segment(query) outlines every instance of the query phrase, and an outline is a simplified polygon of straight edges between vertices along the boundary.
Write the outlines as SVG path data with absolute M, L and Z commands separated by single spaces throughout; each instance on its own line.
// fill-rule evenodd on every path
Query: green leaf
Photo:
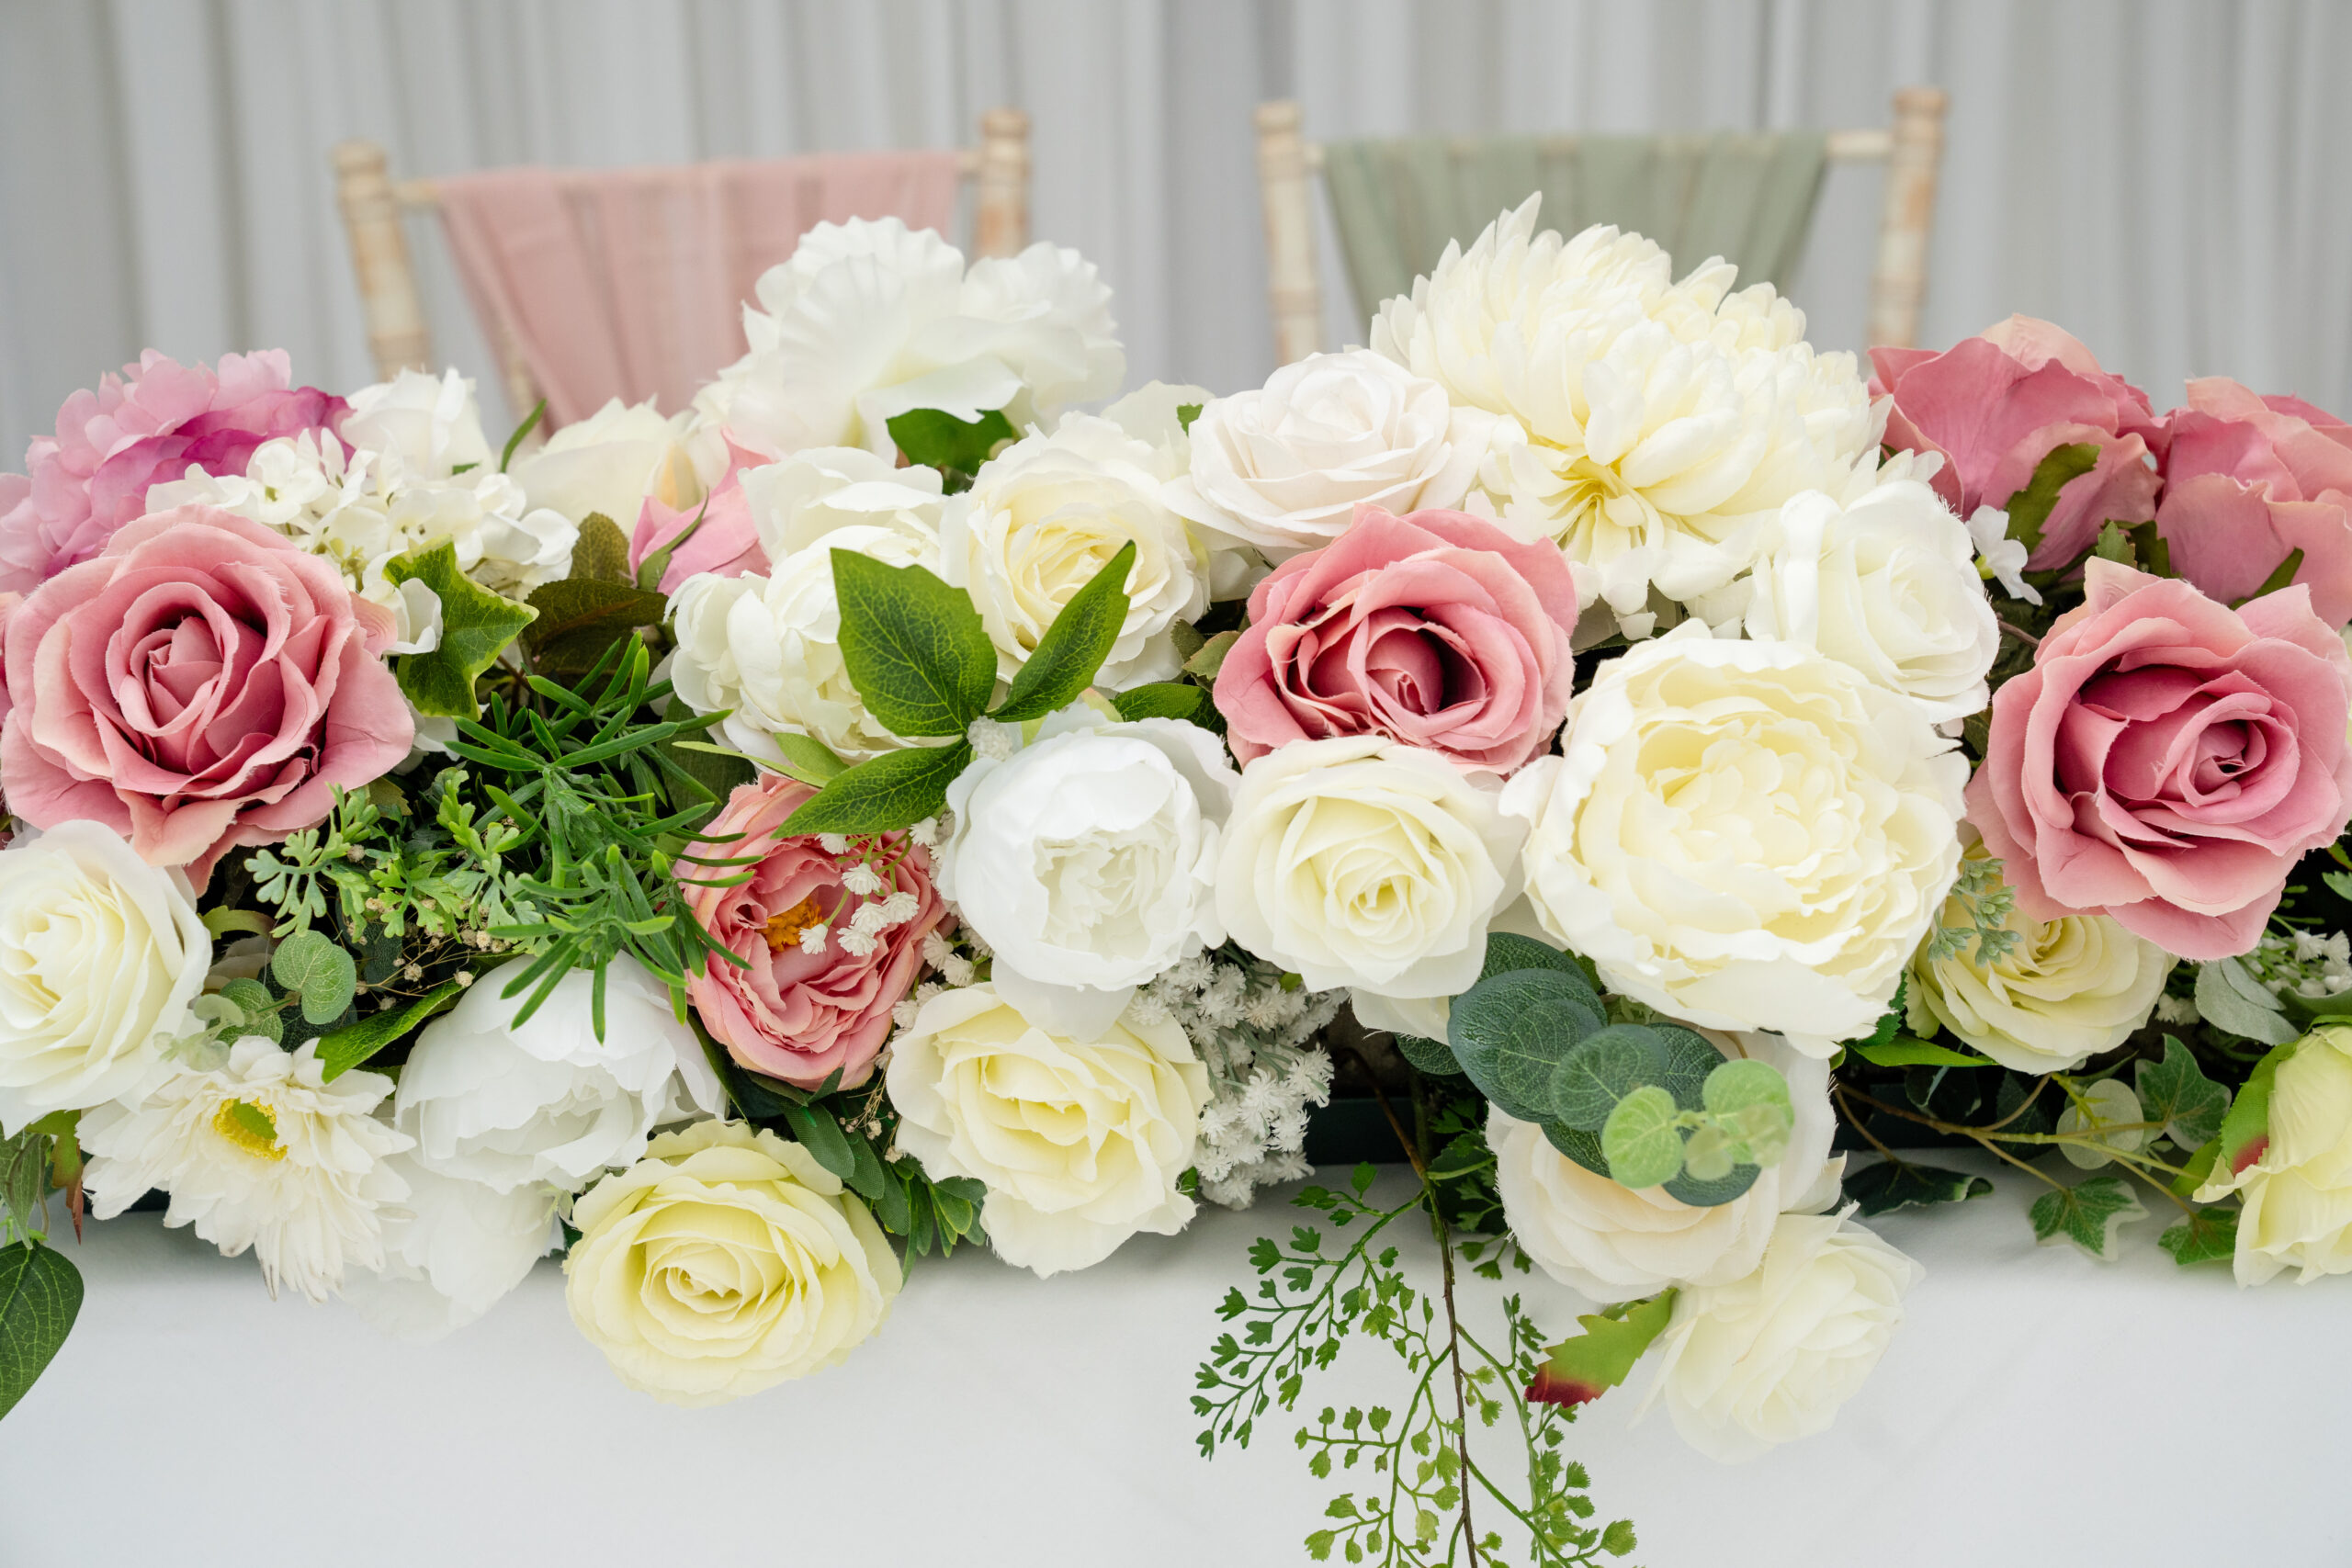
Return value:
M 499 470 L 502 474 L 506 472 L 512 457 L 530 434 L 544 419 L 547 410 L 547 401 L 543 397 L 512 433 L 501 454 Z
M 1984 1057 L 1907 1036 L 1899 1036 L 1883 1044 L 1860 1043 L 1848 1047 L 1864 1060 L 1880 1066 L 1943 1066 L 1978 1067 L 1995 1065 Z
M 405 1006 L 379 1012 L 360 1021 L 319 1036 L 317 1054 L 326 1080 L 332 1081 L 345 1072 L 359 1066 L 383 1049 L 455 1002 L 466 988 L 453 978 Z
M 2290 552 L 2254 592 L 2231 604 L 2233 609 L 2241 608 L 2246 604 L 2284 589 L 2292 583 L 2305 558 L 2305 551 L 2300 546 Z
M 2212 1261 L 2229 1261 L 2234 1257 L 2240 1211 L 2233 1207 L 2200 1208 L 2161 1233 L 2157 1244 L 2173 1256 L 2177 1264 L 2186 1266 Z
M 1546 1099 L 1554 1118 L 1570 1128 L 1598 1133 L 1609 1122 L 1619 1102 L 1639 1087 L 1657 1084 L 1665 1070 L 1664 1050 L 1654 1031 L 1639 1024 L 1617 1024 L 1601 1028 L 1575 1042 L 1546 1079 Z
M 1227 630 L 1210 637 L 1198 650 L 1186 659 L 1182 668 L 1184 673 L 1203 682 L 1214 682 L 1225 660 L 1241 635 L 1238 630 Z
M 1678 1175 L 1662 1185 L 1666 1194 L 1693 1208 L 1713 1207 L 1730 1202 L 1745 1193 L 1761 1175 L 1761 1168 L 1753 1164 L 1734 1165 L 1727 1174 L 1710 1179 L 1698 1179 L 1688 1166 Z
M 854 551 L 837 548 L 831 551 L 840 616 L 839 645 L 845 666 L 870 714 L 892 733 L 904 737 L 961 737 L 985 710 L 995 687 L 996 652 L 968 596 L 919 566 L 893 567 Z
M 2217 1136 L 2218 1144 L 2212 1168 L 2233 1178 L 2262 1157 L 2269 1145 L 2268 1106 L 2278 1068 L 2294 1051 L 2298 1042 L 2288 1042 L 2276 1046 L 2259 1061 L 2225 1114 Z
M 1552 1074 L 1577 1042 L 1604 1022 L 1600 1004 L 1581 974 L 1527 969 L 1485 977 L 1452 1003 L 1447 1040 L 1459 1065 L 1479 1090 L 1509 1114 L 1529 1122 L 1549 1120 Z
M 2146 1120 L 2165 1123 L 2167 1132 L 2183 1149 L 2193 1149 L 2218 1137 L 2232 1098 L 2229 1089 L 2208 1079 L 2187 1047 L 2177 1038 L 2167 1035 L 2162 1062 L 2142 1059 L 2136 1066 L 2136 1085 Z
M 966 423 L 941 410 L 917 409 L 888 420 L 887 428 L 899 449 L 911 463 L 967 476 L 975 475 L 1001 442 L 1017 439 L 1017 433 L 1001 411 L 989 411 L 975 422 Z
M 857 1171 L 857 1164 L 852 1145 L 831 1112 L 822 1107 L 804 1104 L 787 1104 L 783 1114 L 795 1137 L 827 1171 L 846 1183 Z
M 2169 1187 L 2176 1196 L 2189 1198 L 2209 1179 L 2221 1148 L 2221 1139 L 2217 1136 L 2194 1149 Z
M 636 575 L 636 586 L 646 592 L 658 592 L 676 551 L 686 544 L 706 523 L 708 513 L 708 502 L 707 499 L 687 525 L 660 547 L 650 552 L 639 564 Z
M 2090 1178 L 2072 1187 L 2047 1191 L 2030 1206 L 2030 1219 L 2038 1241 L 2045 1246 L 2065 1239 L 2096 1258 L 2110 1262 L 2117 1255 L 2117 1233 L 2122 1224 L 2145 1216 L 2146 1211 L 2122 1177 L 2109 1175 Z
M 2113 521 L 2109 521 L 2101 525 L 2094 545 L 2093 553 L 2099 558 L 2130 566 L 2136 565 L 2135 554 L 2130 536 L 2122 525 Z
M 204 912 L 202 922 L 209 933 L 216 939 L 223 938 L 232 931 L 256 935 L 267 935 L 275 923 L 269 918 L 255 911 L 221 908 Z
M 411 552 L 385 563 L 385 574 L 393 583 L 415 580 L 433 591 L 439 600 L 443 622 L 439 645 L 430 652 L 397 656 L 393 668 L 401 688 L 420 712 L 430 716 L 472 719 L 481 712 L 474 694 L 474 682 L 537 616 L 535 610 L 481 588 L 458 568 L 454 541 L 446 541 L 428 549 Z
M 1631 1520 L 1623 1518 L 1611 1522 L 1603 1530 L 1600 1543 L 1601 1550 L 1613 1556 L 1626 1556 L 1637 1548 L 1637 1538 Z
M 1627 1305 L 1617 1317 L 1603 1314 L 1580 1315 L 1577 1320 L 1584 1332 L 1549 1348 L 1524 1395 L 1529 1401 L 1573 1406 L 1590 1402 L 1626 1380 L 1635 1363 L 1670 1323 L 1677 1292 L 1671 1288 L 1657 1295 Z
M 898 830 L 938 813 L 944 806 L 947 787 L 973 758 L 968 741 L 942 749 L 913 749 L 885 753 L 841 773 L 799 807 L 783 826 L 786 836 L 818 833 L 868 834 Z
M 1755 1059 L 1725 1060 L 1710 1074 L 1702 1089 L 1702 1105 L 1731 1137 L 1731 1159 L 1765 1168 L 1776 1166 L 1785 1152 L 1793 1125 L 1793 1111 L 1787 1080 L 1770 1064 Z
M 582 675 L 594 669 L 616 643 L 634 637 L 638 627 L 660 625 L 668 614 L 668 602 L 660 592 L 650 592 L 627 583 L 577 576 L 542 585 L 532 592 L 528 603 L 538 617 L 523 635 L 524 643 L 539 671 L 553 675 Z
M 14 1408 L 58 1353 L 76 1318 L 85 1294 L 79 1271 L 61 1252 L 35 1241 L 19 1241 L 0 1249 L 0 1417 Z
M 2228 1032 L 2271 1045 L 2283 1044 L 2294 1039 L 2299 1032 L 2284 1015 L 2282 1005 L 2252 974 L 2239 958 L 2227 957 L 2199 965 L 2195 987 L 2195 1005 L 2205 1022 Z
M 656 744 L 655 750 L 708 792 L 716 803 L 723 806 L 735 787 L 754 782 L 758 770 L 751 759 L 730 751 L 673 736 Z M 667 779 L 671 802 L 680 811 L 707 806 L 675 778 Z
M 1416 1036 L 1397 1035 L 1393 1038 L 1399 1052 L 1416 1070 L 1429 1076 L 1458 1077 L 1465 1075 L 1449 1045 L 1442 1042 Z
M 279 1134 L 273 1117 L 266 1109 L 251 1101 L 240 1099 L 228 1101 L 223 1108 L 229 1119 L 254 1146 L 260 1149 L 273 1149 L 279 1144 Z
M 2024 545 L 2030 555 L 2040 546 L 2044 525 L 2066 484 L 2097 468 L 2100 448 L 2089 442 L 2052 447 L 2040 461 L 2026 487 L 2010 497 L 2005 508 L 2009 519 L 2008 536 Z
M 785 772 L 802 782 L 820 787 L 847 770 L 850 765 L 813 737 L 791 731 L 777 731 L 770 737 L 785 759 Z
M 1181 430 L 1188 434 L 1192 426 L 1203 412 L 1205 405 L 1201 403 L 1179 404 L 1176 412 Z
M 300 997 L 302 1015 L 313 1025 L 334 1022 L 351 1004 L 358 977 L 352 955 L 317 931 L 306 931 L 294 933 L 282 942 L 272 959 L 272 976 L 283 988 Z
M 236 1007 L 249 1023 L 265 1013 L 275 1010 L 276 998 L 261 982 L 255 979 L 240 976 L 225 982 L 219 994 L 221 998 Z
M 1191 718 L 1207 695 L 1201 686 L 1182 682 L 1158 682 L 1138 686 L 1114 694 L 1111 700 L 1121 718 L 1129 721 L 1156 717 L 1182 720 Z
M 1125 584 L 1136 559 L 1136 549 L 1131 540 L 1063 605 L 1032 653 L 1012 679 L 1004 703 L 991 715 L 1001 722 L 1016 723 L 1044 716 L 1073 701 L 1091 683 L 1118 638 L 1130 608 Z
M 1989 1195 L 1995 1190 L 1992 1182 L 1984 1177 L 1888 1159 L 1846 1176 L 1843 1184 L 1844 1196 L 1867 1218 L 1908 1207 L 1928 1208 L 1941 1203 L 1963 1201 Z
M 628 540 L 619 526 L 603 513 L 592 513 L 582 522 L 573 548 L 570 579 L 606 581 L 630 587 L 635 585 L 628 565 Z
M 1613 1179 L 1623 1186 L 1637 1190 L 1663 1184 L 1680 1173 L 1684 1160 L 1683 1138 L 1677 1123 L 1679 1112 L 1669 1091 L 1651 1084 L 1634 1089 L 1619 1101 L 1601 1131 L 1601 1148 Z

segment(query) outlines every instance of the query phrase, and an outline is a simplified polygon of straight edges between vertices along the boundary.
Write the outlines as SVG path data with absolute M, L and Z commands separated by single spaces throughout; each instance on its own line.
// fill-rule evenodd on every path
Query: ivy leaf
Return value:
M 2116 1244 L 2120 1226 L 2145 1216 L 2146 1211 L 2122 1177 L 2109 1175 L 2088 1179 L 2074 1186 L 2046 1192 L 2031 1205 L 2029 1216 L 2038 1241 L 2046 1246 L 2062 1240 L 2070 1241 L 2095 1258 L 2111 1262 L 2118 1255 Z
M 2199 1209 L 2161 1234 L 2157 1242 L 2181 1266 L 2232 1259 L 2234 1255 L 2240 1211 L 2231 1206 Z
M 454 1003 L 466 988 L 453 978 L 416 1000 L 320 1036 L 316 1053 L 328 1082 L 369 1060 L 373 1055 Z
M 628 541 L 615 521 L 602 513 L 590 513 L 581 525 L 573 547 L 571 566 L 568 575 L 572 580 L 589 580 L 635 586 L 628 566 Z
M 1577 1040 L 1604 1022 L 1599 1001 L 1580 974 L 1527 970 L 1490 976 L 1454 1000 L 1449 1016 L 1448 1043 L 1458 1064 L 1482 1093 L 1513 1117 L 1532 1122 L 1549 1120 L 1551 1075 Z
M 2278 1069 L 2293 1052 L 2297 1042 L 2289 1042 L 2277 1046 L 2262 1058 L 2239 1091 L 2222 1121 L 2212 1168 L 2234 1178 L 2264 1156 L 2269 1145 L 2268 1107 Z
M 357 983 L 356 965 L 349 953 L 315 930 L 293 933 L 279 945 L 272 958 L 272 976 L 284 989 L 300 996 L 302 1016 L 313 1025 L 332 1023 L 351 1005 Z
M 961 737 L 985 710 L 995 687 L 996 652 L 968 596 L 919 566 L 894 567 L 851 550 L 834 548 L 831 553 L 840 615 L 839 648 L 852 681 L 875 719 L 900 737 Z
M 786 837 L 816 833 L 866 834 L 894 831 L 937 814 L 944 807 L 947 787 L 972 760 L 971 744 L 962 741 L 945 749 L 913 749 L 887 752 L 842 772 L 798 807 L 781 829 Z
M 1652 1084 L 1634 1089 L 1618 1102 L 1600 1132 L 1601 1148 L 1613 1179 L 1623 1187 L 1637 1190 L 1664 1184 L 1680 1173 L 1684 1161 L 1684 1142 L 1677 1122 L 1679 1112 L 1669 1092 Z
M 429 549 L 411 552 L 385 563 L 385 576 L 394 583 L 414 581 L 432 590 L 439 601 L 443 625 L 439 644 L 430 652 L 397 656 L 393 671 L 404 693 L 421 714 L 472 720 L 481 713 L 474 694 L 474 682 L 537 616 L 537 611 L 481 588 L 458 568 L 454 541 L 446 541 Z
M 1191 718 L 1207 695 L 1201 686 L 1182 682 L 1155 682 L 1136 687 L 1114 694 L 1111 700 L 1121 718 L 1129 721 L 1156 717 L 1182 720 Z
M 1548 1348 L 1524 1394 L 1527 1401 L 1573 1406 L 1598 1399 L 1607 1389 L 1623 1384 L 1638 1359 L 1669 1324 L 1677 1291 L 1669 1289 L 1657 1295 L 1627 1305 L 1616 1318 L 1603 1314 L 1582 1315 L 1577 1320 L 1584 1331 Z
M 2168 1133 L 2183 1149 L 2194 1149 L 2218 1136 L 2232 1100 L 2229 1089 L 2208 1079 L 2187 1047 L 2177 1038 L 2166 1035 L 2165 1057 L 2160 1062 L 2143 1059 L 2136 1065 L 2136 1084 L 2145 1120 L 2165 1123 Z
M 84 1296 L 84 1284 L 77 1269 L 62 1253 L 41 1243 L 23 1239 L 0 1249 L 0 1417 L 12 1410 L 54 1358 L 76 1319 Z
M 593 671 L 616 642 L 633 637 L 639 626 L 661 625 L 668 613 L 668 601 L 657 592 L 649 592 L 626 583 L 578 576 L 541 585 L 531 592 L 528 603 L 538 617 L 522 636 L 537 669 L 549 675 L 579 675 Z
M 1879 1066 L 1943 1066 L 1979 1067 L 1994 1065 L 1984 1057 L 1909 1036 L 1896 1036 L 1883 1043 L 1860 1043 L 1848 1047 L 1865 1061 Z
M 898 448 L 910 462 L 967 477 L 976 474 L 1001 442 L 1016 439 L 1018 434 L 1001 410 L 984 412 L 978 421 L 967 423 L 942 410 L 918 408 L 888 420 L 887 428 Z
M 1065 603 L 1028 659 L 1012 678 L 1005 701 L 991 716 L 1004 723 L 1018 723 L 1045 716 L 1076 699 L 1091 682 L 1117 640 L 1128 613 L 1129 600 L 1125 586 L 1136 558 L 1136 547 L 1129 541 L 1082 587 Z
M 1909 1207 L 1927 1208 L 1941 1203 L 1963 1201 L 1990 1195 L 1995 1185 L 1984 1177 L 1888 1159 L 1848 1176 L 1843 1182 L 1844 1195 L 1864 1218 Z
M 2008 536 L 2023 545 L 2030 555 L 2041 545 L 2043 528 L 2065 485 L 2097 468 L 2100 449 L 2093 443 L 2079 443 L 2053 447 L 2040 460 L 2026 487 L 2011 496 L 2006 507 L 2009 519 Z

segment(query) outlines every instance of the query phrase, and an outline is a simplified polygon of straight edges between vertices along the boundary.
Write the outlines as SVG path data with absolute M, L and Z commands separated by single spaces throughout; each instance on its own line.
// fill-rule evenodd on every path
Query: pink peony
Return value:
M 182 479 L 192 466 L 218 475 L 243 475 L 254 449 L 268 439 L 336 427 L 348 408 L 343 400 L 312 388 L 291 388 L 289 357 L 282 349 L 223 356 L 216 368 L 182 366 L 151 349 L 120 378 L 107 375 L 96 391 L 76 391 L 60 408 L 56 436 L 34 438 L 27 453 L 28 476 L 0 476 L 0 589 L 28 592 L 55 573 L 95 556 L 119 527 L 144 513 L 150 485 Z
M 1894 399 L 1883 440 L 1895 448 L 1940 454 L 1945 465 L 1930 482 L 1964 520 L 1983 505 L 2007 509 L 2053 447 L 2087 443 L 2099 448 L 2098 465 L 2063 488 L 2028 564 L 2036 569 L 2062 568 L 2090 549 L 2104 521 L 2140 523 L 2153 518 L 2159 480 L 2148 456 L 2162 454 L 2166 434 L 2145 393 L 2102 369 L 2086 347 L 2057 326 L 2030 317 L 2015 316 L 1946 352 L 1883 347 L 1870 350 L 1875 372 L 1870 393 Z
M 2305 552 L 2293 581 L 2310 586 L 2313 611 L 2335 626 L 2352 619 L 2352 426 L 2293 397 L 2261 397 L 2226 378 L 2190 380 L 2186 405 L 2172 412 L 2164 497 L 2156 517 L 2176 570 L 2216 599 L 2235 601 L 2255 593 L 2293 549 Z
M 2004 867 L 2023 910 L 2041 920 L 2070 911 L 2100 911 L 2185 959 L 2208 960 L 2245 952 L 2256 943 L 2301 854 L 2335 840 L 2352 814 L 2352 749 L 2346 733 L 2352 705 L 2352 662 L 2340 637 L 2312 612 L 2309 590 L 2297 584 L 2231 611 L 2182 581 L 2159 579 L 2096 557 L 2086 564 L 2086 604 L 2059 618 L 2038 648 L 2034 668 L 2004 684 L 1994 698 L 1987 759 L 1967 787 L 1969 816 Z
M 688 977 L 688 995 L 708 1032 L 744 1066 L 801 1088 L 815 1088 L 838 1070 L 844 1088 L 865 1083 L 892 1023 L 893 1008 L 910 992 L 922 967 L 923 940 L 944 919 L 944 906 L 933 886 L 929 854 L 893 834 L 876 843 L 882 858 L 899 857 L 882 877 L 881 897 L 901 890 L 916 899 L 913 918 L 882 930 L 863 956 L 847 952 L 842 939 L 862 900 L 843 889 L 843 873 L 855 862 L 828 853 L 814 836 L 781 837 L 776 829 L 814 792 L 808 785 L 777 775 L 737 787 L 706 832 L 718 840 L 707 852 L 713 858 L 760 857 L 746 881 L 731 887 L 685 886 L 687 907 L 718 943 L 748 962 L 748 970 L 711 956 L 701 974 Z M 804 934 L 820 923 L 829 928 L 818 953 L 806 951 Z M 737 867 L 709 874 L 716 879 L 743 873 Z
M 1244 763 L 1290 741 L 1375 733 L 1435 751 L 1465 769 L 1509 773 L 1545 750 L 1563 719 L 1573 680 L 1570 641 L 1582 599 L 1571 567 L 1555 546 L 1519 541 L 1490 523 L 1456 512 L 1426 510 L 1400 518 L 1363 503 L 1347 530 L 1328 546 L 1290 558 L 1256 586 L 1249 604 L 1250 624 L 1224 660 L 1214 692 L 1235 756 Z
M 413 717 L 379 653 L 395 634 L 390 613 L 351 593 L 335 567 L 259 524 L 210 507 L 187 506 L 145 517 L 117 533 L 98 557 L 51 577 L 7 616 L 4 659 L 10 706 L 0 732 L 0 784 L 13 812 L 39 828 L 83 818 L 114 828 L 152 864 L 186 866 L 200 889 L 219 858 L 235 846 L 266 844 L 321 821 L 332 808 L 332 785 L 361 787 L 405 758 L 413 739 Z
M 741 471 L 776 461 L 775 456 L 741 446 L 728 435 L 728 472 L 701 502 L 684 509 L 672 509 L 650 494 L 644 501 L 631 538 L 628 565 L 634 573 L 652 553 L 671 545 L 699 517 L 703 520 L 683 545 L 677 545 L 658 585 L 662 593 L 672 594 L 690 577 L 707 571 L 730 578 L 746 571 L 765 575 L 771 565 L 762 546 L 740 479 Z

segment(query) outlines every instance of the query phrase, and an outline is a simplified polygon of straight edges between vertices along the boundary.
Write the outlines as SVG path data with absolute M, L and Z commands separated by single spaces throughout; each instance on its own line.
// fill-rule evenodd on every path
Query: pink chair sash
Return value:
M 545 397 L 555 425 L 582 420 L 615 396 L 631 403 L 653 397 L 665 413 L 685 408 L 698 387 L 745 351 L 740 310 L 762 271 L 791 255 L 800 235 L 821 221 L 899 216 L 911 227 L 948 231 L 957 201 L 958 153 L 950 150 L 719 162 L 680 167 L 582 171 L 516 166 L 436 180 L 443 221 L 461 276 L 492 350 L 520 359 Z

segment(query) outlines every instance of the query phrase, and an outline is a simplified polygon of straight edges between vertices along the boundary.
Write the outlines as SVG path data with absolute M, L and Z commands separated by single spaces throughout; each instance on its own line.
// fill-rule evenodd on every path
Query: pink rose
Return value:
M 2099 448 L 2097 466 L 2064 486 L 2028 563 L 2035 569 L 2064 567 L 2091 548 L 2104 521 L 2144 522 L 2153 517 L 2159 479 L 2147 459 L 2152 451 L 2161 457 L 2166 434 L 2145 393 L 2102 369 L 2085 345 L 2050 322 L 2016 316 L 1946 352 L 1883 347 L 1870 350 L 1875 372 L 1870 394 L 1894 396 L 1884 440 L 1894 448 L 1940 454 L 1945 465 L 1930 482 L 1964 520 L 1983 505 L 2007 509 L 2052 448 L 2087 443 Z
M 2232 602 L 2254 594 L 2294 548 L 2305 552 L 2293 581 L 2310 586 L 2313 611 L 2334 626 L 2352 620 L 2352 427 L 2293 397 L 2261 397 L 2226 378 L 2190 380 L 2186 405 L 2172 412 L 2164 497 L 2156 519 L 2176 570 L 2216 599 Z
M 2086 604 L 2059 618 L 2039 646 L 2034 668 L 2005 683 L 1994 697 L 1988 756 L 1966 789 L 1970 818 L 2005 866 L 2022 909 L 2041 920 L 2070 911 L 2101 911 L 2183 958 L 2210 961 L 2254 946 L 2300 855 L 2336 839 L 2352 813 L 2352 749 L 2346 729 L 2352 705 L 2352 662 L 2340 637 L 2311 611 L 2309 590 L 2294 585 L 2232 611 L 2182 581 L 2159 579 L 2096 557 L 2086 564 Z
M 782 837 L 776 829 L 815 791 L 781 775 L 763 775 L 759 782 L 737 787 L 706 833 L 719 840 L 706 852 L 713 858 L 760 857 L 746 881 L 729 888 L 685 885 L 687 907 L 719 945 L 746 961 L 747 969 L 713 956 L 687 983 L 688 995 L 705 1025 L 741 1066 L 801 1088 L 815 1088 L 838 1070 L 844 1088 L 864 1084 L 891 1026 L 893 1009 L 910 991 L 922 967 L 923 940 L 943 919 L 945 908 L 933 886 L 929 855 L 897 834 L 873 841 L 875 864 L 890 860 L 875 897 L 865 900 L 846 891 L 842 878 L 858 857 L 829 854 L 814 836 Z M 912 917 L 864 938 L 867 951 L 854 954 L 842 943 L 858 907 L 901 892 L 914 900 Z M 828 928 L 817 952 L 807 951 L 805 934 L 820 924 Z M 744 873 L 740 866 L 710 874 L 715 880 Z
M 1571 636 L 1585 599 L 1569 565 L 1555 546 L 1521 542 L 1488 522 L 1457 512 L 1427 510 L 1401 518 L 1361 503 L 1349 528 L 1328 546 L 1290 558 L 1259 583 L 1249 600 L 1250 625 L 1227 654 L 1214 689 L 1234 753 L 1243 763 L 1291 741 L 1376 733 L 1438 752 L 1465 769 L 1508 773 L 1548 749 L 1572 693 Z
M 266 844 L 321 821 L 332 808 L 332 785 L 359 787 L 383 775 L 409 752 L 413 722 L 394 678 L 378 656 L 395 633 L 390 613 L 349 592 L 337 568 L 259 524 L 214 508 L 193 505 L 147 516 L 117 533 L 100 556 L 50 578 L 7 616 L 4 661 L 10 707 L 0 731 L 0 784 L 13 812 L 39 828 L 83 818 L 114 828 L 152 864 L 186 866 L 200 890 L 220 857 L 236 846 Z
M 739 479 L 742 470 L 775 462 L 775 457 L 739 444 L 728 434 L 728 472 L 703 501 L 684 509 L 672 509 L 650 494 L 644 501 L 631 537 L 628 564 L 634 573 L 647 558 L 666 547 L 675 549 L 657 586 L 663 594 L 673 594 L 691 576 L 708 571 L 730 578 L 746 571 L 765 575 L 771 569 Z M 675 543 L 699 517 L 702 521 L 682 545 Z
M 118 528 L 144 513 L 150 485 L 183 478 L 191 466 L 217 475 L 243 475 L 254 449 L 267 440 L 311 430 L 333 431 L 348 409 L 344 400 L 312 388 L 291 388 L 289 357 L 282 349 L 222 356 L 216 369 L 200 365 L 185 367 L 151 349 L 120 378 L 107 375 L 96 391 L 76 391 L 61 407 L 54 437 L 35 437 L 27 453 L 28 476 L 0 476 L 0 588 L 28 592 L 55 573 L 96 555 Z

